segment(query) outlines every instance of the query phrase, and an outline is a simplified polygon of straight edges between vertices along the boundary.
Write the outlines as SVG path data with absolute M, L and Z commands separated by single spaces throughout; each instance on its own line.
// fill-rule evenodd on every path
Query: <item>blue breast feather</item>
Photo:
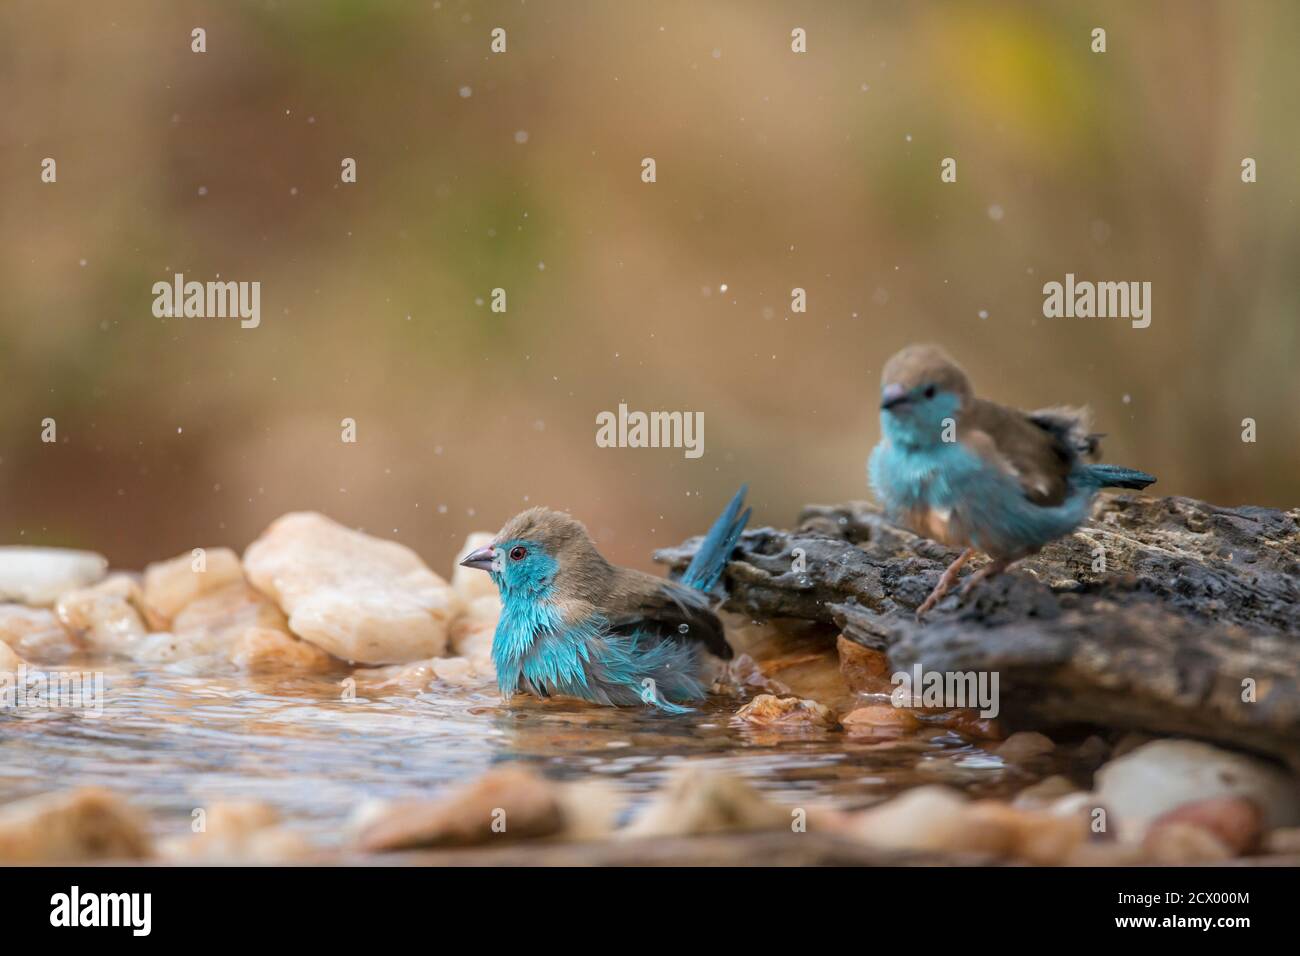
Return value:
M 1070 476 L 1070 488 L 1065 500 L 1057 506 L 1039 506 L 1027 498 L 1017 479 L 984 460 L 955 441 L 922 447 L 907 447 L 883 440 L 873 451 L 867 468 L 873 489 L 891 516 L 934 510 L 947 513 L 953 537 L 995 557 L 1013 559 L 1032 553 L 1048 542 L 1072 531 L 1088 517 L 1089 505 L 1100 484 L 1086 467 L 1076 467 Z
M 521 688 L 538 696 L 567 695 L 608 705 L 650 704 L 672 714 L 690 711 L 672 700 L 701 700 L 706 693 L 696 677 L 698 663 L 694 646 L 639 634 L 628 637 L 608 632 L 607 622 L 597 614 L 575 623 L 566 621 L 545 592 L 534 600 L 505 599 L 492 647 L 500 691 L 507 699 Z

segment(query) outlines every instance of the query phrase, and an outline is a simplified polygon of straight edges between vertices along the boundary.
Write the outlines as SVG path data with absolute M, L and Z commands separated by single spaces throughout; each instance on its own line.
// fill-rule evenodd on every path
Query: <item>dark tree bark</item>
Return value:
M 833 623 L 851 640 L 886 651 L 897 669 L 998 672 L 1003 715 L 1013 726 L 1080 724 L 1197 737 L 1276 756 L 1300 767 L 1300 512 L 1253 507 L 1221 508 L 1190 499 L 1115 495 L 1100 502 L 1094 521 L 1004 574 L 976 585 L 967 598 L 950 595 L 921 623 L 913 612 L 957 553 L 892 526 L 872 505 L 808 506 L 791 532 L 764 528 L 746 532 L 725 575 L 726 608 L 759 619 L 792 618 Z M 699 543 L 697 539 L 655 555 L 680 572 Z M 962 578 L 980 565 L 972 559 Z M 1101 554 L 1105 569 L 1093 570 Z

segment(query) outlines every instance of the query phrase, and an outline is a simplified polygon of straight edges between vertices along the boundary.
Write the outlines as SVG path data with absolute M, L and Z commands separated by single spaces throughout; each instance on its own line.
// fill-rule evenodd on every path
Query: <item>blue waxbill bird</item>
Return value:
M 734 654 L 725 639 L 721 623 L 711 609 L 709 595 L 722 574 L 751 512 L 741 512 L 747 487 L 742 487 L 710 530 L 679 583 L 611 564 L 597 550 L 583 525 L 569 515 L 544 508 L 528 509 L 507 522 L 490 545 L 470 553 L 460 564 L 489 571 L 503 601 L 492 650 L 501 695 L 508 700 L 520 689 L 539 697 L 564 695 L 613 706 L 647 704 L 675 714 L 688 710 L 678 702 L 702 699 L 705 693 L 701 681 L 699 652 L 703 649 L 727 660 Z
M 868 470 L 871 486 L 893 520 L 918 534 L 962 550 L 916 613 L 920 619 L 951 589 L 963 564 L 978 550 L 994 559 L 971 575 L 961 592 L 964 596 L 977 581 L 1002 572 L 1015 561 L 1038 552 L 1046 544 L 1073 531 L 1088 518 L 1096 492 L 1105 487 L 1141 489 L 1157 480 L 1152 475 L 1120 466 L 1090 463 L 1098 450 L 1100 435 L 1089 434 L 1087 410 L 1058 407 L 1027 413 L 975 397 L 965 373 L 940 348 L 924 345 L 905 348 L 890 359 L 882 372 L 881 416 L 882 438 L 871 454 Z

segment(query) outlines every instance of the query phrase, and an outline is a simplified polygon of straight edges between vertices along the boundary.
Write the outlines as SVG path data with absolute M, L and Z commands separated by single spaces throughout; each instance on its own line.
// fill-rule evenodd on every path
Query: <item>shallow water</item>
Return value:
M 492 685 L 469 687 L 437 682 L 421 692 L 359 679 L 354 700 L 345 699 L 345 669 L 335 674 L 261 679 L 194 662 L 166 667 L 99 663 L 77 667 L 104 673 L 103 714 L 18 708 L 0 714 L 0 802 L 47 791 L 92 784 L 113 787 L 148 812 L 157 836 L 188 834 L 193 810 L 219 800 L 252 799 L 268 802 L 321 846 L 342 840 L 345 823 L 360 803 L 377 798 L 426 797 L 504 761 L 523 761 L 560 780 L 601 779 L 626 796 L 628 814 L 677 767 L 690 762 L 741 776 L 780 800 L 805 805 L 860 807 L 917 784 L 943 782 L 980 795 L 1001 795 L 1018 789 L 1034 779 L 942 727 L 927 727 L 906 739 L 856 740 L 839 731 L 777 732 L 732 724 L 739 700 L 717 697 L 694 713 L 682 715 L 597 707 L 567 701 L 502 703 Z

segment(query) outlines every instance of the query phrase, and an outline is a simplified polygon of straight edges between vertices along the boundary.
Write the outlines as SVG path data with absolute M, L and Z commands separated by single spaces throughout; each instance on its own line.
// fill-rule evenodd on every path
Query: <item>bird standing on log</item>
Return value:
M 703 698 L 698 652 L 702 649 L 728 660 L 733 655 L 709 599 L 750 516 L 748 508 L 741 514 L 746 490 L 743 486 L 713 525 L 679 583 L 611 564 L 599 553 L 582 524 L 566 514 L 543 508 L 532 508 L 509 520 L 490 545 L 470 553 L 460 564 L 489 571 L 503 601 L 492 650 L 500 691 L 507 700 L 521 689 L 539 697 L 563 695 L 616 706 L 644 703 L 671 713 L 690 710 L 678 702 Z
M 1059 407 L 1026 413 L 975 397 L 964 371 L 937 346 L 911 346 L 894 355 L 883 369 L 881 403 L 882 436 L 868 463 L 869 482 L 892 519 L 920 535 L 962 550 L 916 613 L 920 619 L 951 589 L 963 564 L 978 550 L 993 560 L 972 574 L 962 589 L 963 596 L 980 580 L 1004 571 L 1011 563 L 1038 552 L 1046 543 L 1070 533 L 1088 518 L 1095 494 L 1103 487 L 1141 489 L 1157 480 L 1149 474 L 1120 466 L 1092 463 L 1101 436 L 1089 433 L 1087 410 Z

